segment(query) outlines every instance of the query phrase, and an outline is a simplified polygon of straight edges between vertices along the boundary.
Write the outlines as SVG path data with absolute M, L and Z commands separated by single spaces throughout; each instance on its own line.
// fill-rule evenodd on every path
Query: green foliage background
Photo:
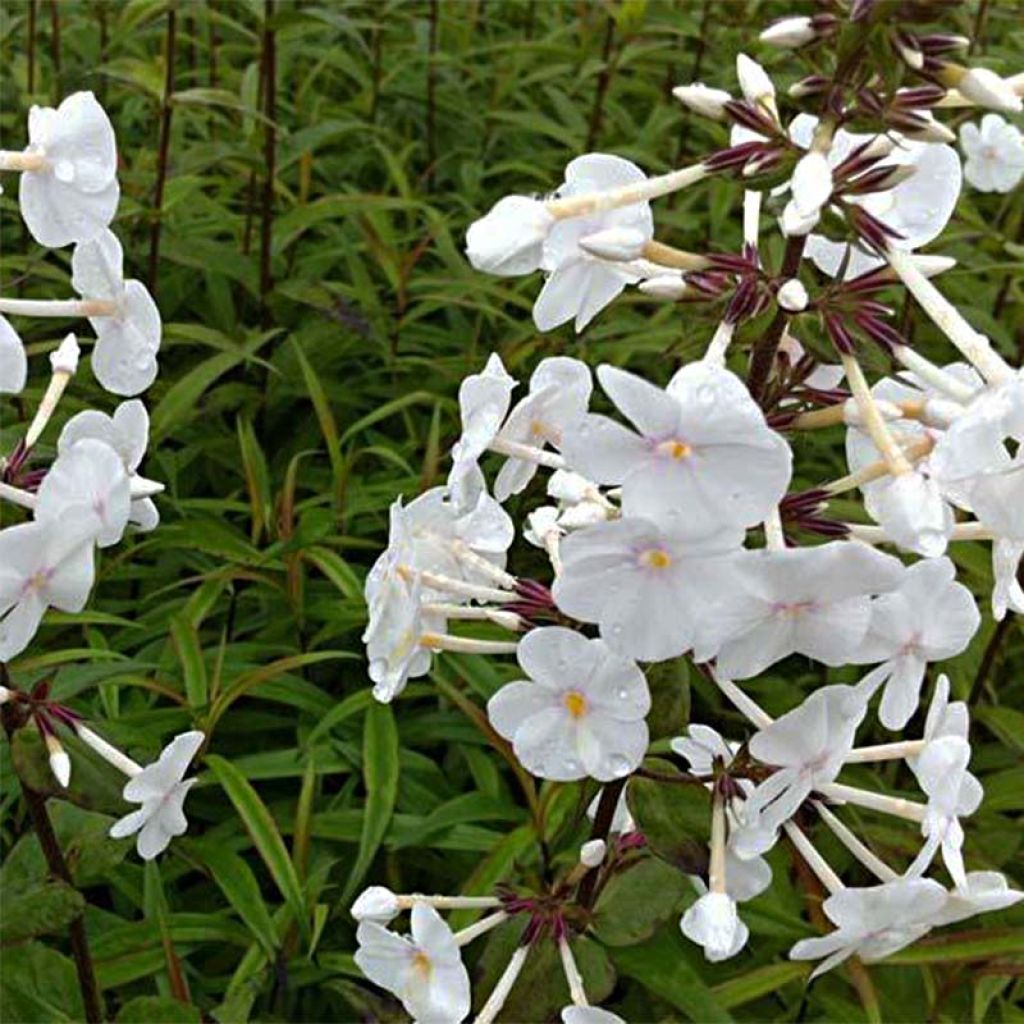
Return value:
M 116 225 L 133 275 L 148 277 L 162 122 L 170 118 L 155 291 L 166 323 L 161 376 L 146 397 L 154 429 L 145 474 L 166 482 L 160 530 L 104 552 L 94 601 L 83 615 L 50 615 L 34 646 L 10 668 L 22 687 L 52 675 L 55 691 L 137 759 L 150 759 L 173 733 L 196 726 L 210 737 L 198 784 L 189 798 L 190 834 L 149 867 L 104 831 L 124 809 L 113 774 L 76 747 L 71 801 L 49 801 L 85 902 L 85 918 L 108 1008 L 120 1020 L 400 1020 L 395 1007 L 358 978 L 348 903 L 371 880 L 401 891 L 478 892 L 540 872 L 539 828 L 557 863 L 568 864 L 587 829 L 580 813 L 592 787 L 534 785 L 515 772 L 479 718 L 484 700 L 517 670 L 512 662 L 445 656 L 389 708 L 371 702 L 360 643 L 362 575 L 385 541 L 388 503 L 444 479 L 443 454 L 457 433 L 456 385 L 494 349 L 522 379 L 542 356 L 561 353 L 648 370 L 660 381 L 706 342 L 715 312 L 660 306 L 627 294 L 579 339 L 566 329 L 538 337 L 528 314 L 539 283 L 476 275 L 459 252 L 466 225 L 505 192 L 551 189 L 568 159 L 592 147 L 618 152 L 656 174 L 724 143 L 725 129 L 682 113 L 668 90 L 694 78 L 732 88 L 734 53 L 747 47 L 787 84 L 808 70 L 796 56 L 761 52 L 753 31 L 796 4 L 683 0 L 560 3 L 487 0 L 343 3 L 237 0 L 109 3 L 8 0 L 0 8 L 0 129 L 8 149 L 23 145 L 26 108 L 86 87 L 99 93 L 118 131 L 123 201 Z M 714 966 L 678 935 L 678 911 L 692 895 L 659 860 L 626 875 L 602 899 L 596 935 L 579 952 L 592 988 L 629 1020 L 1023 1020 L 1024 908 L 955 926 L 876 966 L 836 971 L 807 989 L 807 966 L 786 961 L 788 945 L 813 931 L 819 897 L 780 846 L 772 855 L 777 884 L 750 906 L 751 943 L 739 958 Z M 968 867 L 1004 869 L 1024 887 L 1020 850 L 1024 784 L 1024 661 L 1018 620 L 996 631 L 986 609 L 991 581 L 986 547 L 958 544 L 953 554 L 987 612 L 980 636 L 949 668 L 957 696 L 973 696 L 975 767 L 988 797 L 968 826 Z M 2 1019 L 12 1021 L 77 1020 L 81 1009 L 65 932 L 82 899 L 50 880 L 26 820 L 7 742 L 2 744 Z M 1006 353 L 1020 359 L 1024 205 L 1021 190 L 1007 198 L 966 192 L 940 249 L 960 259 L 941 286 Z M 740 238 L 738 185 L 716 180 L 657 205 L 658 235 L 684 248 L 734 248 Z M 44 252 L 21 233 L 13 183 L 0 199 L 3 294 L 68 295 L 69 251 Z M 1024 6 L 1002 0 L 951 11 L 947 25 L 981 33 L 978 57 L 1007 73 L 1024 67 Z M 703 720 L 743 726 L 685 665 L 657 685 L 656 734 L 678 732 L 691 703 Z M 63 324 L 21 321 L 32 358 L 31 388 L 0 423 L 0 449 L 9 451 L 41 393 L 46 357 Z M 771 711 L 787 708 L 824 681 L 852 678 L 793 659 L 750 687 Z M 541 1019 L 566 1001 L 552 957 L 535 961 L 505 1019 Z M 839 433 L 796 441 L 799 487 L 841 471 Z M 879 852 L 901 863 L 917 848 L 912 829 L 864 814 L 858 825 Z M 469 947 L 473 974 L 494 979 L 515 932 Z M 277 132 L 266 280 L 261 281 L 268 115 Z M 114 404 L 82 373 L 61 414 Z M 651 826 L 702 819 L 647 793 Z M 29 736 L 13 750 L 22 771 L 52 790 Z M 276 97 L 271 111 L 259 82 L 271 32 L 276 53 Z M 913 793 L 906 771 L 893 764 L 859 781 Z M 820 845 L 851 880 L 868 881 L 825 835 Z M 949 353 L 911 312 L 908 326 L 924 349 Z M 530 549 L 513 559 L 517 571 L 544 573 Z M 166 73 L 170 11 L 177 34 L 172 76 Z

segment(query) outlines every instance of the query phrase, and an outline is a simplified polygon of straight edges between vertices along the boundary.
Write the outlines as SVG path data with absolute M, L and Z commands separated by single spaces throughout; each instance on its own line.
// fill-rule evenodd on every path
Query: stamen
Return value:
M 573 719 L 580 719 L 587 713 L 588 707 L 588 703 L 584 695 L 577 691 L 570 691 L 563 696 L 563 703 Z

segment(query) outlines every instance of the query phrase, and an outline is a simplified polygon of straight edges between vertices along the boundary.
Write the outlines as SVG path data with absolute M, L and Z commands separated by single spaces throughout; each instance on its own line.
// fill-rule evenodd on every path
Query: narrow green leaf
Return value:
M 195 713 L 206 707 L 208 701 L 208 678 L 197 629 L 191 620 L 182 612 L 171 617 L 169 625 L 172 641 L 182 668 L 186 695 L 190 707 Z
M 267 955 L 273 958 L 277 945 L 277 932 L 258 882 L 247 862 L 224 845 L 207 844 L 192 844 L 201 860 L 210 870 L 216 883 Z

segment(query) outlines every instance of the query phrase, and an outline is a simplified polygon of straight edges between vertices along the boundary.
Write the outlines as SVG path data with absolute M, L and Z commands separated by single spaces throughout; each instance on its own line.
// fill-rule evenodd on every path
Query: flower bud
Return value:
M 791 181 L 792 196 L 798 213 L 805 217 L 818 213 L 828 200 L 833 189 L 832 171 L 824 154 L 813 150 L 804 155 L 798 162 L 794 170 Z
M 80 348 L 74 333 L 69 333 L 60 344 L 56 350 L 49 355 L 52 372 L 72 375 L 76 372 L 80 356 Z
M 602 863 L 606 855 L 607 850 L 607 846 L 605 841 L 601 839 L 596 839 L 586 842 L 581 846 L 579 859 L 581 864 L 588 868 L 596 868 Z
M 809 16 L 783 18 L 760 33 L 760 40 L 765 43 L 783 48 L 795 48 L 800 47 L 814 40 L 817 34 Z
M 681 274 L 663 274 L 645 280 L 638 285 L 638 290 L 647 296 L 668 301 L 678 301 L 687 293 L 687 286 Z
M 559 469 L 555 471 L 548 480 L 547 489 L 548 495 L 557 500 L 570 504 L 575 504 L 587 500 L 592 500 L 597 491 L 597 485 L 581 475 L 571 471 Z
M 4 686 L 0 685 L 0 707 L 2 705 L 12 698 L 13 695 L 11 690 Z
M 732 100 L 731 95 L 726 91 L 709 87 L 699 83 L 694 83 L 689 85 L 680 86 L 673 88 L 673 96 L 691 111 L 705 117 L 716 120 L 725 120 L 725 115 L 724 105 Z
M 541 506 L 528 515 L 524 536 L 527 541 L 537 547 L 545 547 L 549 536 L 553 534 L 557 535 L 561 533 L 558 523 L 559 509 L 553 506 Z
M 554 220 L 543 202 L 524 196 L 512 195 L 503 198 L 482 218 L 474 222 L 466 233 L 466 254 L 474 268 L 500 276 L 515 276 L 532 272 L 540 268 L 543 243 Z
M 917 270 L 929 279 L 955 267 L 957 262 L 954 258 L 938 255 L 913 253 L 911 258 Z
M 769 112 L 774 120 L 778 120 L 775 98 L 776 94 L 774 85 L 762 66 L 741 52 L 737 57 L 737 73 L 741 89 L 746 99 L 751 103 Z
M 63 788 L 67 788 L 70 781 L 71 771 L 71 764 L 68 756 L 57 737 L 48 732 L 45 737 L 45 741 L 49 754 L 49 765 L 54 776 Z
M 829 86 L 830 82 L 826 76 L 820 75 L 811 75 L 799 80 L 791 85 L 788 90 L 788 95 L 795 99 L 799 99 L 819 94 Z
M 780 287 L 777 294 L 778 305 L 785 311 L 793 313 L 801 312 L 807 308 L 809 298 L 806 288 L 798 278 L 791 278 Z
M 633 260 L 642 257 L 647 238 L 643 232 L 634 228 L 620 227 L 613 227 L 581 238 L 579 242 L 580 247 L 593 256 L 617 262 Z
M 392 920 L 400 911 L 400 904 L 397 896 L 388 888 L 381 886 L 370 886 L 362 892 L 351 907 L 351 914 L 358 921 L 373 921 L 384 924 Z
M 898 128 L 908 137 L 916 141 L 940 143 L 954 143 L 957 137 L 955 133 L 933 117 L 921 111 L 909 111 L 902 114 L 895 114 L 890 117 L 889 122 L 892 126 Z
M 989 69 L 982 67 L 975 67 L 966 71 L 956 83 L 956 88 L 967 99 L 979 106 L 995 110 L 1019 112 L 1024 108 L 1024 103 L 1011 84 Z
M 786 206 L 780 219 L 780 227 L 785 237 L 800 237 L 809 233 L 817 224 L 820 218 L 819 212 L 816 210 L 806 214 L 801 212 L 795 201 L 791 200 Z

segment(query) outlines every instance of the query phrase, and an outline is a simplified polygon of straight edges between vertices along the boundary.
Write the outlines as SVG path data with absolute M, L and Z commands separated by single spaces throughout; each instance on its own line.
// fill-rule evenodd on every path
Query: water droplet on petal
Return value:
M 710 406 L 714 404 L 716 400 L 716 391 L 711 385 L 703 384 L 698 387 L 696 394 L 697 400 L 701 405 Z
M 632 769 L 632 765 L 630 761 L 622 755 L 616 754 L 609 757 L 609 769 L 615 777 L 621 777 L 630 773 Z
M 58 180 L 64 183 L 71 183 L 75 178 L 75 167 L 72 161 L 64 159 L 56 162 L 53 166 L 53 173 Z

